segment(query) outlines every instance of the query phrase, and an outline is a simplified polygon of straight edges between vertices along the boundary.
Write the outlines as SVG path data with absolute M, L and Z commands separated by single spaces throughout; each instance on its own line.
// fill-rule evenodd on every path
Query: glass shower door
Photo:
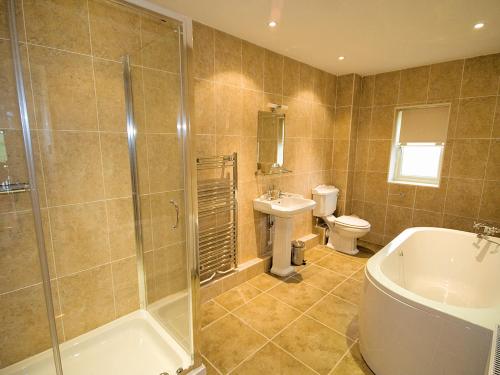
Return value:
M 12 54 L 11 43 L 18 44 L 21 56 L 26 56 L 26 48 L 22 40 L 18 43 L 14 34 L 14 42 L 9 30 L 8 1 L 0 0 L 0 55 L 2 59 L 0 66 L 0 80 L 1 84 L 0 97 L 0 373 L 7 367 L 15 366 L 16 363 L 52 347 L 48 315 L 52 306 L 48 306 L 44 293 L 44 287 L 40 255 L 44 258 L 44 263 L 48 262 L 51 277 L 53 273 L 52 263 L 53 255 L 51 249 L 47 248 L 47 254 L 40 254 L 35 227 L 35 216 L 40 215 L 43 226 L 47 225 L 47 208 L 42 199 L 41 208 L 32 206 L 30 195 L 30 181 L 23 135 L 23 124 L 21 118 L 18 90 L 16 86 L 15 62 L 17 57 Z M 45 373 L 52 374 L 56 372 L 53 357 L 42 366 Z M 39 171 L 39 159 L 35 156 L 35 171 Z M 33 107 L 28 103 L 27 112 L 32 114 Z M 55 313 L 59 314 L 60 306 L 54 305 Z M 31 145 L 36 148 L 38 144 L 34 140 Z M 53 287 L 52 294 L 57 294 L 57 290 Z M 60 329 L 60 320 L 57 320 L 57 328 Z M 53 356 L 50 352 L 46 356 Z

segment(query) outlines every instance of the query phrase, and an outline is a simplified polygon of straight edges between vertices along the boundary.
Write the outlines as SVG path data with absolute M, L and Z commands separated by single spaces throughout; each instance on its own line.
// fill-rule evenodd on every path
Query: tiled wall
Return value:
M 267 243 L 269 236 L 266 226 L 266 216 L 253 210 L 252 199 L 265 192 L 270 184 L 282 190 L 301 194 L 311 198 L 311 188 L 318 184 L 331 182 L 336 90 L 336 77 L 312 67 L 195 22 L 194 27 L 194 122 L 196 130 L 197 156 L 239 152 L 239 239 L 240 263 L 257 257 L 269 250 Z M 287 105 L 286 117 L 284 163 L 293 173 L 275 177 L 255 176 L 257 156 L 257 118 L 259 110 L 269 110 L 265 105 L 270 102 Z M 295 238 L 311 233 L 313 220 L 310 212 L 295 218 Z
M 121 57 L 128 52 L 131 56 L 135 112 L 139 128 L 138 151 L 144 226 L 144 244 L 149 300 L 153 301 L 184 288 L 186 279 L 183 225 L 177 232 L 170 229 L 175 220 L 175 212 L 168 201 L 176 199 L 183 210 L 183 180 L 176 131 L 179 100 L 178 35 L 175 27 L 125 7 L 101 1 L 43 1 L 25 0 L 17 2 L 19 30 L 37 171 L 53 294 L 60 340 L 70 339 L 138 308 L 138 289 L 129 162 L 128 157 Z M 50 344 L 28 193 L 0 196 L 0 319 L 1 323 L 0 368 L 48 348 Z M 6 1 L 1 1 L 0 42 L 1 57 L 9 62 L 1 65 L 1 127 L 6 133 L 9 171 L 14 180 L 27 181 L 10 51 L 6 18 Z M 2 169 L 1 181 L 5 180 L 7 169 Z
M 358 117 L 355 171 L 352 195 L 352 211 L 368 220 L 372 224 L 371 232 L 362 239 L 380 245 L 385 244 L 406 228 L 414 226 L 436 226 L 470 231 L 475 219 L 499 226 L 500 222 L 500 54 L 496 54 L 443 63 L 363 77 Z M 451 103 L 451 112 L 440 187 L 436 188 L 391 184 L 387 180 L 395 107 L 399 105 L 426 104 L 424 103 Z

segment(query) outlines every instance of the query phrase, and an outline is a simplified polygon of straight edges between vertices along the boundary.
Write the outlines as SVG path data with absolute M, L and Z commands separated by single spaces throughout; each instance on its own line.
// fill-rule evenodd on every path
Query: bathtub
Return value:
M 403 232 L 368 261 L 365 271 L 364 294 L 360 310 L 359 324 L 360 336 L 360 350 L 365 360 L 376 375 L 482 375 L 487 374 L 493 337 L 500 323 L 500 246 L 477 237 L 472 233 L 440 228 L 411 228 Z

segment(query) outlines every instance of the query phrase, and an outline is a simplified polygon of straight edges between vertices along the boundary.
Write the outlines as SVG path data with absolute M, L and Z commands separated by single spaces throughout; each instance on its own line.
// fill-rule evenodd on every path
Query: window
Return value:
M 435 105 L 406 108 L 400 108 L 396 110 L 396 119 L 391 154 L 391 160 L 389 174 L 389 182 L 407 184 L 431 186 L 439 186 L 440 176 L 449 118 L 449 105 Z

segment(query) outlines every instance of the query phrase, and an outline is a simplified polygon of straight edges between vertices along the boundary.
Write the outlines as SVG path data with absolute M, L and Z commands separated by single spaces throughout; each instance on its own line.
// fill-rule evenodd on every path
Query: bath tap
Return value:
M 489 226 L 485 224 L 477 222 L 474 222 L 473 228 L 474 230 L 477 234 L 478 238 L 483 238 L 489 236 L 493 236 L 500 233 L 500 228 L 498 228 L 493 226 Z M 479 234 L 479 232 L 482 228 L 483 232 Z

